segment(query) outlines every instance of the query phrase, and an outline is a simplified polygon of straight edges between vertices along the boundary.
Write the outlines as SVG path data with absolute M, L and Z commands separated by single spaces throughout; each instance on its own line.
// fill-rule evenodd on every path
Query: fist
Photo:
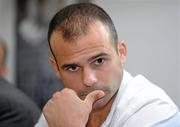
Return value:
M 104 92 L 100 90 L 96 90 L 90 93 L 86 96 L 85 100 L 81 100 L 73 90 L 66 88 L 61 91 L 55 93 L 45 106 L 43 110 L 43 113 L 48 123 L 49 127 L 85 127 L 89 117 L 89 115 L 92 110 L 93 103 L 104 96 Z

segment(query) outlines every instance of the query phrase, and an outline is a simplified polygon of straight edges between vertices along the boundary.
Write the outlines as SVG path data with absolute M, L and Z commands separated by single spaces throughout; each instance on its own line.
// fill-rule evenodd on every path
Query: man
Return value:
M 175 127 L 180 126 L 179 121 L 178 109 L 164 91 L 151 83 L 141 75 L 133 77 L 126 71 L 123 68 L 123 64 L 126 59 L 126 47 L 123 41 L 118 42 L 117 34 L 115 28 L 111 19 L 105 11 L 96 5 L 88 3 L 81 4 L 76 4 L 68 6 L 59 11 L 53 18 L 49 26 L 48 39 L 50 48 L 52 52 L 53 56 L 50 60 L 54 68 L 56 75 L 63 81 L 65 88 L 61 91 L 55 93 L 45 106 L 43 110 L 43 114 L 36 127 L 86 127 L 141 127 L 150 126 L 167 127 Z
M 26 95 L 16 88 L 14 87 L 6 81 L 3 77 L 5 75 L 6 69 L 5 65 L 7 50 L 6 52 L 6 47 L 5 43 L 1 40 L 0 41 L 0 127 L 33 127 L 35 123 L 36 123 L 40 115 L 40 111 L 34 103 L 34 102 L 29 99 Z

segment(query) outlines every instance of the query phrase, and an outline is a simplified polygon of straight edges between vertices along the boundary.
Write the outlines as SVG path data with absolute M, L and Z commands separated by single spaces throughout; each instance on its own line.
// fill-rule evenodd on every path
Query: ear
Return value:
M 127 53 L 126 45 L 124 41 L 125 40 L 121 40 L 118 44 L 119 54 L 122 64 L 123 63 L 126 61 Z
M 53 69 L 53 70 L 58 78 L 61 79 L 61 76 L 59 70 L 58 65 L 56 61 L 53 57 L 50 57 L 49 59 L 49 63 L 52 65 Z
M 0 67 L 0 74 L 1 76 L 5 76 L 7 73 L 6 67 L 3 65 L 1 66 Z

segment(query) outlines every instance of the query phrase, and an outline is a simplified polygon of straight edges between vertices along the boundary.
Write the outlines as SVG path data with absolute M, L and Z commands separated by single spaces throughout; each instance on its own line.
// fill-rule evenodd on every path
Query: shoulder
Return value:
M 138 75 L 134 77 L 133 77 L 128 81 L 126 83 L 126 87 L 123 93 L 122 98 L 119 102 L 120 104 L 123 99 L 127 102 L 131 104 L 132 103 L 133 105 L 132 100 L 133 102 L 142 103 L 153 102 L 155 102 L 151 100 L 161 100 L 166 102 L 175 106 L 175 105 L 168 95 L 166 93 L 164 90 L 152 83 L 147 79 L 143 76 L 142 75 Z
M 8 84 L 9 83 L 5 84 L 7 82 L 3 82 L 4 84 L 1 83 L 0 88 L 0 122 L 0 126 L 2 126 L 2 124 L 7 123 L 6 125 L 10 124 L 15 125 L 15 123 L 18 124 L 15 121 L 19 120 L 18 125 L 19 127 L 22 123 L 22 125 L 26 123 L 25 127 L 28 124 L 32 126 L 38 119 L 40 114 L 40 111 L 33 101 L 23 93 L 23 92 L 16 88 Z M 1 80 L 0 82 L 2 82 Z
M 153 84 L 149 81 L 143 76 L 141 75 L 137 75 L 139 76 L 134 77 L 129 81 L 128 81 L 126 85 L 126 89 L 123 94 L 120 100 L 118 101 L 117 106 L 117 113 L 115 114 L 120 115 L 119 120 L 122 124 L 131 125 L 136 124 L 136 125 L 141 127 L 142 126 L 152 125 L 170 120 L 170 119 L 175 117 L 178 113 L 179 112 L 177 107 L 164 91 L 160 88 Z

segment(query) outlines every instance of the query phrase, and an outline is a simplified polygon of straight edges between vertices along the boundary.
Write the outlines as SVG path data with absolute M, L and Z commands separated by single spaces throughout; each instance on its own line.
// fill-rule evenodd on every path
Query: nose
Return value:
M 92 70 L 88 68 L 87 70 L 87 68 L 83 70 L 83 77 L 82 75 L 83 84 L 88 87 L 90 87 L 97 83 L 97 79 L 95 71 Z

